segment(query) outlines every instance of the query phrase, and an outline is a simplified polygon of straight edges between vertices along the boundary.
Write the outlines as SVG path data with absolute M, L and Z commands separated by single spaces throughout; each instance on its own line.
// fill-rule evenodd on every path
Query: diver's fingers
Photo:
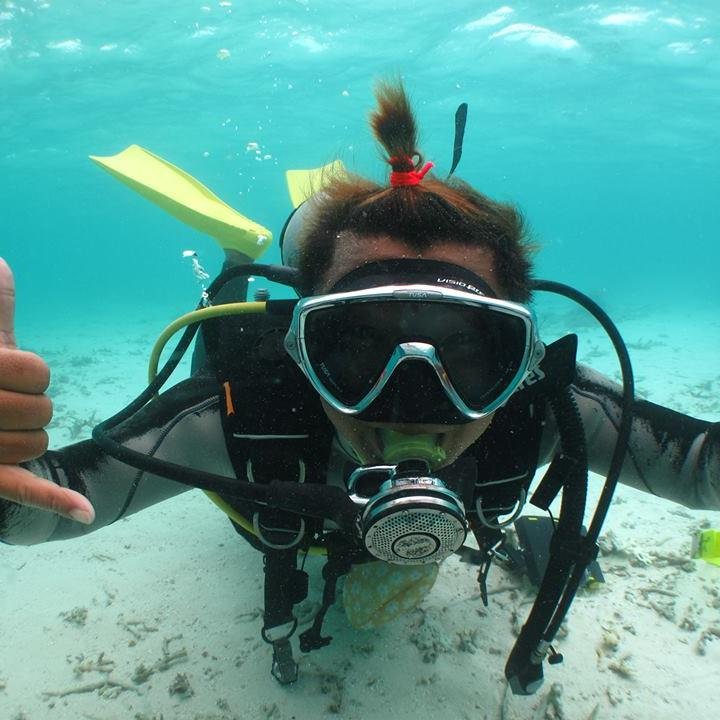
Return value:
M 47 389 L 49 382 L 49 370 L 45 362 L 33 353 L 17 350 L 14 329 L 15 289 L 13 274 L 8 264 L 0 257 L 0 388 L 19 392 L 36 393 L 42 393 Z
M 42 393 L 47 389 L 50 379 L 50 371 L 44 360 L 34 353 L 21 350 L 4 348 L 0 347 L 0 388 L 16 392 L 37 394 Z
M 13 463 L 33 459 L 47 450 L 47 435 L 41 428 L 49 423 L 52 416 L 51 400 L 42 394 L 49 385 L 49 370 L 44 361 L 33 353 L 17 350 L 14 331 L 15 288 L 13 275 L 7 263 L 0 257 L 0 462 Z M 81 494 L 34 475 L 25 469 L 13 464 L 0 464 L 0 498 L 58 513 L 63 516 L 89 524 L 94 520 L 94 510 L 88 500 Z
M 0 347 L 11 348 L 16 348 L 14 330 L 15 285 L 12 272 L 9 266 L 5 260 L 0 257 Z
M 34 459 L 45 453 L 48 447 L 48 434 L 43 430 L 29 430 L 25 431 L 6 431 L 0 432 L 0 463 L 16 464 Z
M 63 488 L 46 479 L 37 477 L 25 469 L 14 465 L 0 465 L 0 497 L 27 506 L 50 511 L 85 524 L 91 524 L 94 520 L 95 516 L 94 509 L 86 497 L 68 488 Z
M 52 418 L 52 402 L 47 396 L 39 394 L 31 394 L 8 391 L 0 389 L 0 430 L 37 430 L 47 426 Z

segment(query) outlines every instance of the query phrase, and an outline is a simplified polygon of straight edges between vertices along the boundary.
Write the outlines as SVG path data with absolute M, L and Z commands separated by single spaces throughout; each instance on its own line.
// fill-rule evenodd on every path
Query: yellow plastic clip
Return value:
M 702 559 L 714 565 L 720 566 L 720 531 L 716 530 L 702 530 L 693 538 L 692 557 L 698 559 Z

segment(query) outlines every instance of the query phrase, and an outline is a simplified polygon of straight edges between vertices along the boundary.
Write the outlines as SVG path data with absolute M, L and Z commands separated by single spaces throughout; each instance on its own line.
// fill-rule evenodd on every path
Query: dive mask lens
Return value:
M 534 340 L 532 316 L 526 308 L 515 304 L 461 293 L 443 293 L 429 288 L 379 288 L 327 296 L 297 308 L 302 315 L 301 333 L 304 352 L 300 353 L 306 374 L 325 398 L 338 409 L 365 419 L 384 420 L 377 413 L 363 414 L 382 392 L 398 369 L 408 361 L 419 361 L 428 366 L 439 392 L 447 398 L 465 421 L 487 414 L 505 400 L 523 379 L 527 371 Z M 457 417 L 448 417 L 448 422 L 457 422 Z M 387 418 L 391 423 L 398 418 Z
M 394 338 L 381 326 L 381 308 L 374 302 L 371 307 L 359 303 L 322 307 L 307 313 L 304 325 L 305 351 L 310 366 L 320 381 L 343 405 L 354 406 L 361 402 L 378 382 L 394 350 Z
M 450 383 L 469 407 L 478 410 L 491 404 L 509 386 L 520 371 L 525 358 L 529 339 L 528 335 L 529 329 L 523 318 L 485 307 L 477 308 L 462 306 L 453 310 L 461 322 L 456 322 L 452 333 L 444 337 L 437 347 L 440 362 L 447 373 Z

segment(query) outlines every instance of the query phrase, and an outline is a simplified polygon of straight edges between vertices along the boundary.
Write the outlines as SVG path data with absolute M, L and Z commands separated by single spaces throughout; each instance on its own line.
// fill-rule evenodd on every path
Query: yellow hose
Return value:
M 183 328 L 194 323 L 198 323 L 204 320 L 213 318 L 257 312 L 266 312 L 266 302 L 240 302 L 213 306 L 193 311 L 180 316 L 163 330 L 152 349 L 149 362 L 148 377 L 150 384 L 157 374 L 160 356 L 170 338 L 177 332 Z
M 258 537 L 252 523 L 251 523 L 218 495 L 211 491 L 205 491 L 205 493 L 212 502 L 219 508 L 232 520 L 248 532 Z M 318 546 L 311 546 L 308 550 L 308 554 L 313 555 L 327 555 L 326 548 Z
M 170 338 L 176 333 L 189 325 L 213 318 L 250 313 L 266 312 L 266 302 L 238 302 L 212 306 L 187 313 L 179 317 L 164 329 L 152 349 L 149 362 L 148 373 L 149 384 L 153 382 L 157 374 L 160 357 Z M 204 491 L 208 498 L 232 520 L 245 530 L 258 537 L 252 524 L 216 493 L 209 491 Z M 326 548 L 318 546 L 311 546 L 308 550 L 309 555 L 323 555 L 327 554 Z

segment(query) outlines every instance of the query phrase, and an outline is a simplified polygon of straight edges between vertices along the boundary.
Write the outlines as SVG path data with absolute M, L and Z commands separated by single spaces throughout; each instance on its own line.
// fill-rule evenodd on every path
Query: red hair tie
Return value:
M 414 170 L 404 172 L 400 171 L 393 171 L 390 175 L 390 183 L 392 187 L 409 186 L 413 186 L 418 185 L 427 173 L 435 164 L 431 162 L 427 162 L 422 169 L 418 171 Z

